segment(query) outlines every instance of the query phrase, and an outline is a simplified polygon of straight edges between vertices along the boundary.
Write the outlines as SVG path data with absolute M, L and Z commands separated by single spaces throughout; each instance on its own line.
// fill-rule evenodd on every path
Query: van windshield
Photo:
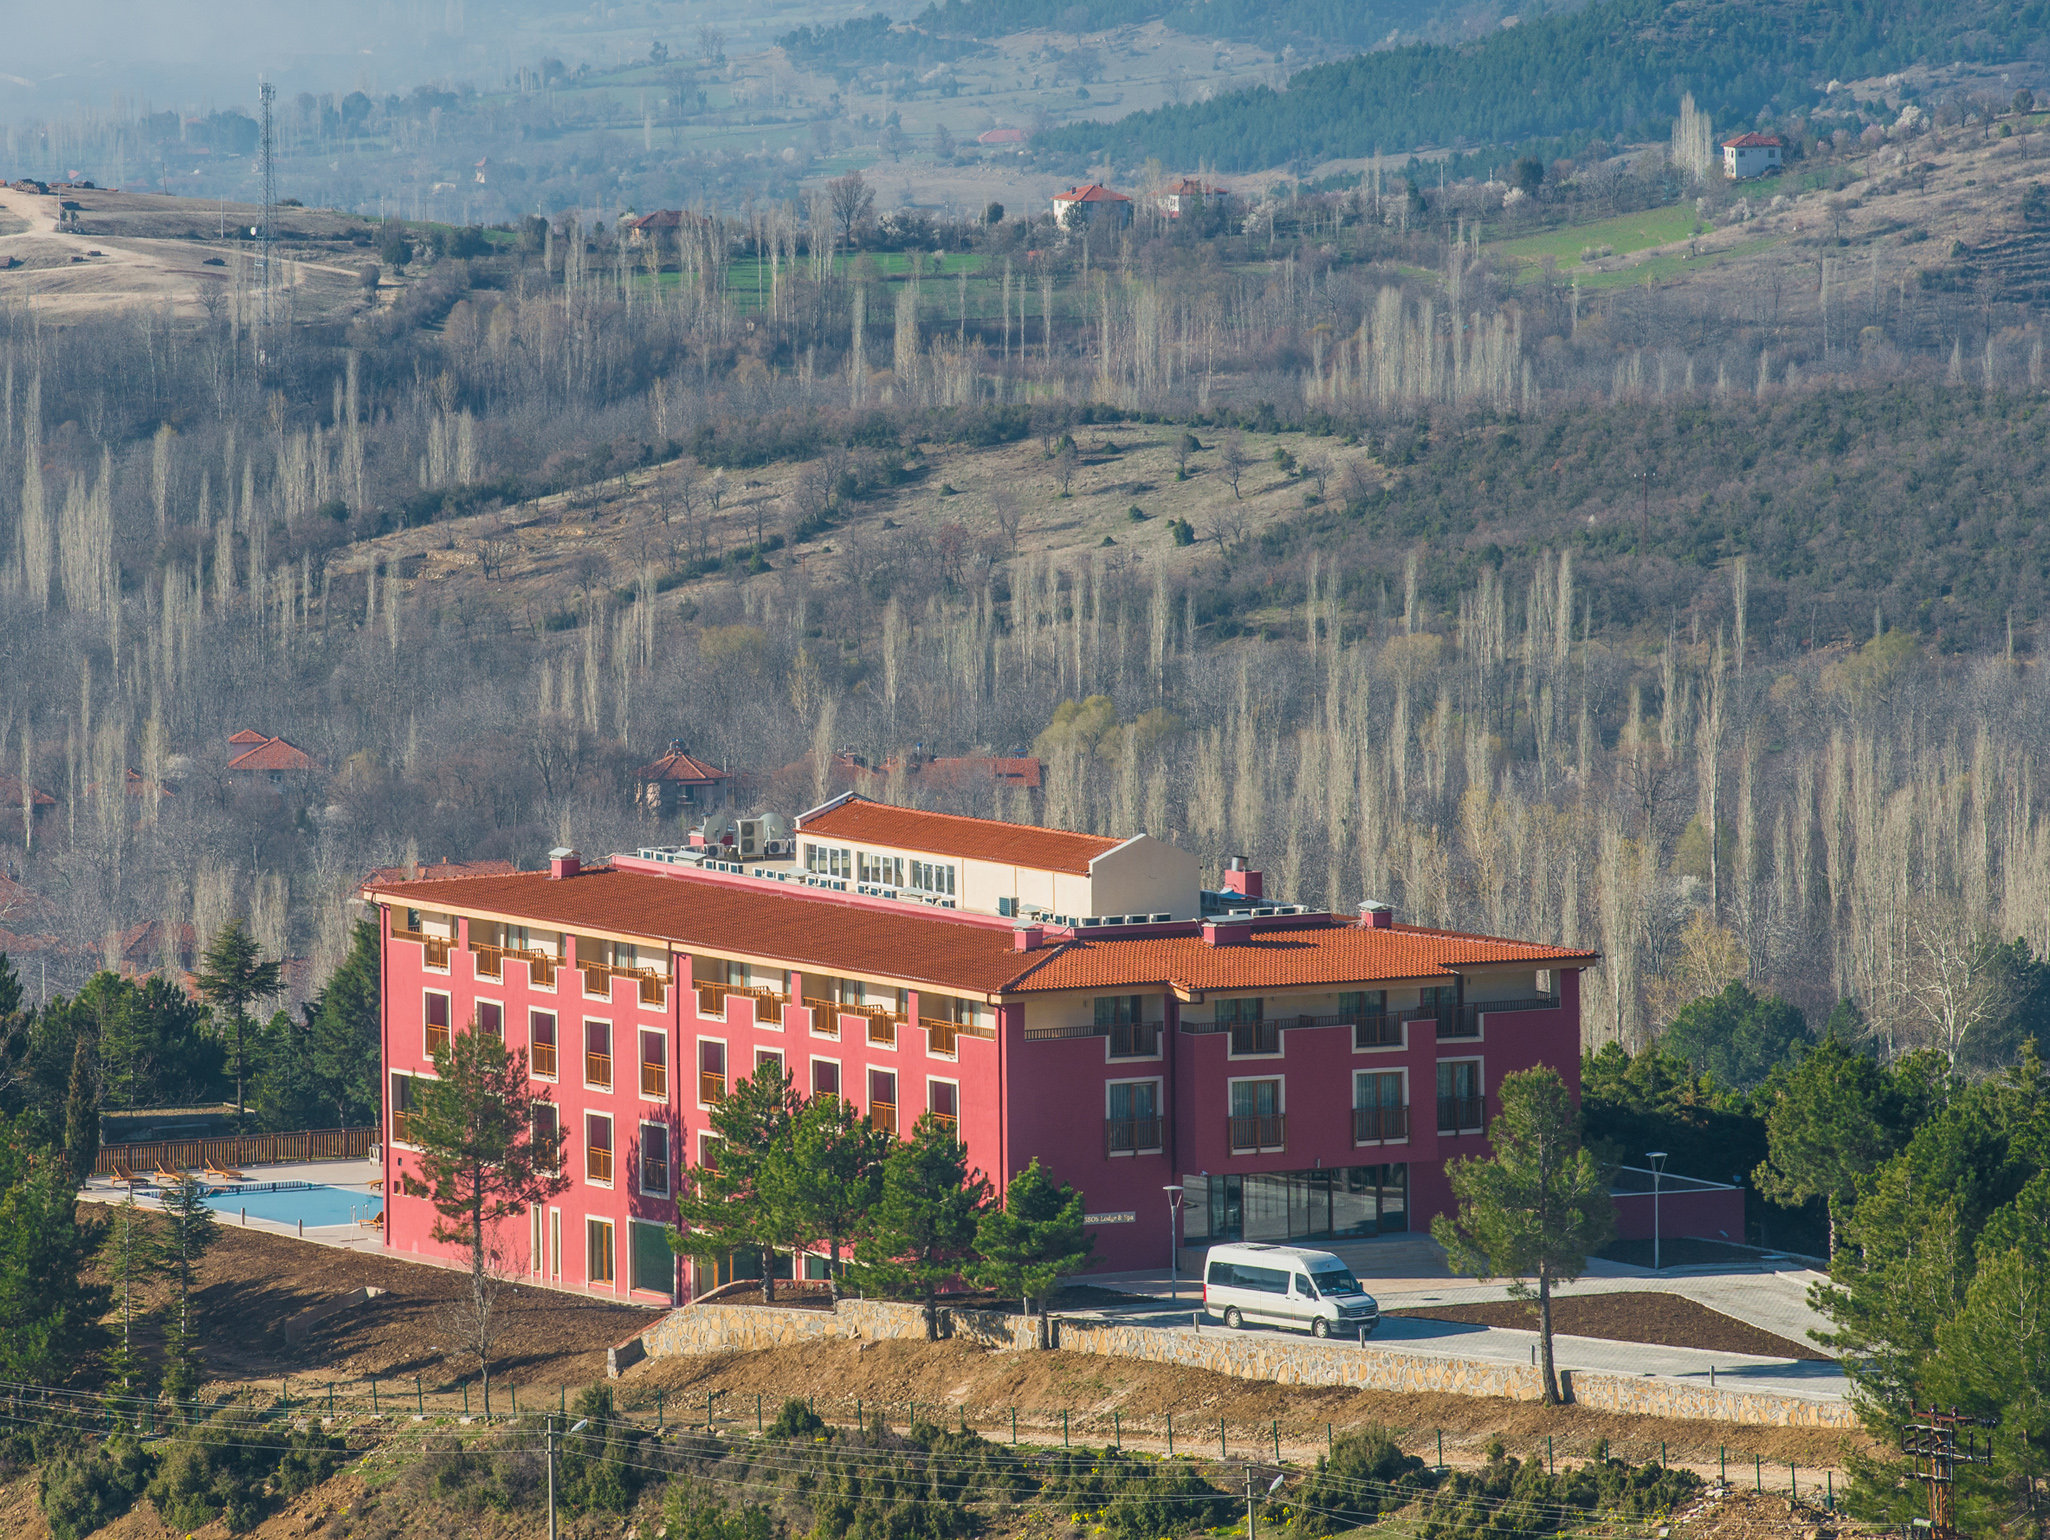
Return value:
M 1359 1294 L 1363 1292 L 1361 1285 L 1350 1271 L 1342 1267 L 1311 1271 L 1311 1277 L 1320 1296 L 1333 1296 Z

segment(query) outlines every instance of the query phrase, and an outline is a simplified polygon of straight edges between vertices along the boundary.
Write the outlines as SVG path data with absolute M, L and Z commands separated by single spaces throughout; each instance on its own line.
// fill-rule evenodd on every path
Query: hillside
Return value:
M 1038 148 L 1051 155 L 1099 156 L 1127 166 L 1155 156 L 1233 170 L 1457 144 L 1517 145 L 1579 136 L 1634 137 L 1663 132 L 1687 89 L 1718 124 L 1748 124 L 1758 113 L 1788 111 L 1811 102 L 1824 81 L 1889 74 L 1921 61 L 2020 59 L 2050 30 L 2050 8 L 2041 3 L 1937 5 L 1927 0 L 1598 0 L 1580 11 L 1530 20 L 1467 44 L 1415 44 L 1302 70 L 1280 92 L 1263 86 L 1131 115 L 1108 125 L 1070 123 L 1043 135 Z

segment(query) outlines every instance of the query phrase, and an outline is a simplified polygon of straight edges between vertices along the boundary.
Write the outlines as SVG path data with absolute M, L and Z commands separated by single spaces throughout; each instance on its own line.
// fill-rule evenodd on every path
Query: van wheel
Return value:
M 1312 1322 L 1311 1332 L 1313 1336 L 1320 1339 L 1329 1338 L 1331 1329 L 1329 1323 L 1326 1319 L 1319 1317 Z
M 1224 1313 L 1223 1319 L 1226 1327 L 1231 1330 L 1236 1331 L 1242 1328 L 1243 1320 L 1241 1313 L 1236 1307 L 1229 1307 Z

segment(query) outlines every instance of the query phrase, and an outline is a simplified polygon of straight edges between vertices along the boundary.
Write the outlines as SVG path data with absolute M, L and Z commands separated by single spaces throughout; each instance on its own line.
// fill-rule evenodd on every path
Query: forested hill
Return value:
M 1688 89 L 1719 126 L 1749 123 L 1762 108 L 1796 106 L 1824 82 L 1890 72 L 1919 61 L 2011 59 L 2050 36 L 2050 3 L 1965 0 L 1599 0 L 1577 13 L 1533 20 L 1466 45 L 1412 45 L 1304 70 L 1281 93 L 1262 87 L 1129 116 L 1111 124 L 1073 123 L 1043 135 L 1038 146 L 1056 154 L 1106 154 L 1115 163 L 1131 165 L 1147 157 L 1240 170 L 1466 141 L 1510 145 L 1582 132 L 1643 137 L 1660 135 Z
M 1290 42 L 1365 49 L 1387 38 L 1392 32 L 1415 35 L 1451 13 L 1446 0 L 1078 0 L 947 0 L 929 5 L 917 24 L 928 31 L 986 39 L 1035 28 L 1075 31 L 1094 31 L 1161 20 L 1175 30 L 1198 36 L 1251 41 L 1276 48 Z

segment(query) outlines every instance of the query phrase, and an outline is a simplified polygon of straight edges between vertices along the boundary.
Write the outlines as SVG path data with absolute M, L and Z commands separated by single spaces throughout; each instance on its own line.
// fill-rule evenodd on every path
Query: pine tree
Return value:
M 867 1118 L 837 1095 L 821 1095 L 804 1102 L 790 1124 L 786 1140 L 769 1151 L 759 1179 L 766 1205 L 793 1248 L 813 1241 L 827 1244 L 830 1287 L 836 1298 L 843 1269 L 842 1244 L 856 1232 L 880 1198 L 883 1167 L 893 1143 L 889 1134 L 871 1126 Z
M 938 1338 L 937 1297 L 940 1285 L 969 1271 L 980 1218 L 989 1198 L 988 1180 L 968 1166 L 967 1153 L 951 1127 L 929 1114 L 920 1119 L 910 1140 L 893 1147 L 884 1165 L 881 1195 L 868 1230 L 857 1246 L 857 1277 L 877 1291 L 915 1294 L 923 1302 L 928 1340 Z
M 220 1235 L 213 1209 L 205 1202 L 207 1190 L 203 1182 L 189 1174 L 163 1191 L 162 1208 L 167 1221 L 158 1242 L 161 1269 L 171 1278 L 175 1293 L 166 1333 L 163 1390 L 174 1405 L 195 1399 L 202 1381 L 197 1347 L 199 1326 L 194 1298 L 198 1264 Z
M 972 1269 L 976 1281 L 1005 1295 L 1016 1295 L 1028 1311 L 1037 1302 L 1041 1346 L 1048 1345 L 1048 1301 L 1057 1278 L 1083 1270 L 1093 1253 L 1093 1240 L 1084 1226 L 1084 1196 L 1066 1184 L 1056 1183 L 1043 1170 L 1036 1156 L 1009 1183 L 1000 1206 L 992 1204 L 980 1218 L 975 1243 L 980 1259 Z
M 1593 1156 L 1581 1146 L 1577 1117 L 1568 1088 L 1555 1069 L 1543 1067 L 1505 1075 L 1500 1086 L 1500 1112 L 1486 1131 L 1494 1152 L 1491 1159 L 1457 1159 L 1447 1167 L 1448 1182 L 1458 1202 L 1457 1216 L 1440 1214 L 1432 1223 L 1432 1236 L 1445 1248 L 1451 1268 L 1486 1282 L 1498 1277 L 1512 1278 L 1511 1297 L 1536 1300 L 1539 1320 L 1543 1398 L 1548 1405 L 1561 1401 L 1554 1362 L 1551 1302 L 1553 1285 L 1580 1277 L 1588 1254 L 1607 1242 L 1614 1229 L 1613 1201 Z
M 208 947 L 197 977 L 200 991 L 214 1009 L 227 1015 L 223 1025 L 231 1031 L 236 1091 L 237 1125 L 239 1129 L 245 1112 L 245 1093 L 249 1070 L 247 1039 L 250 1022 L 248 1008 L 251 1003 L 277 995 L 282 989 L 282 963 L 262 961 L 260 949 L 246 931 L 243 919 L 235 918 L 222 927 Z
M 787 1156 L 798 1101 L 778 1062 L 763 1062 L 751 1079 L 737 1082 L 711 1112 L 710 1123 L 715 1145 L 711 1161 L 686 1170 L 677 1201 L 678 1225 L 671 1246 L 680 1253 L 709 1260 L 751 1250 L 759 1256 L 765 1300 L 773 1300 L 777 1245 L 790 1243 L 794 1227 L 775 1210 L 776 1168 Z

